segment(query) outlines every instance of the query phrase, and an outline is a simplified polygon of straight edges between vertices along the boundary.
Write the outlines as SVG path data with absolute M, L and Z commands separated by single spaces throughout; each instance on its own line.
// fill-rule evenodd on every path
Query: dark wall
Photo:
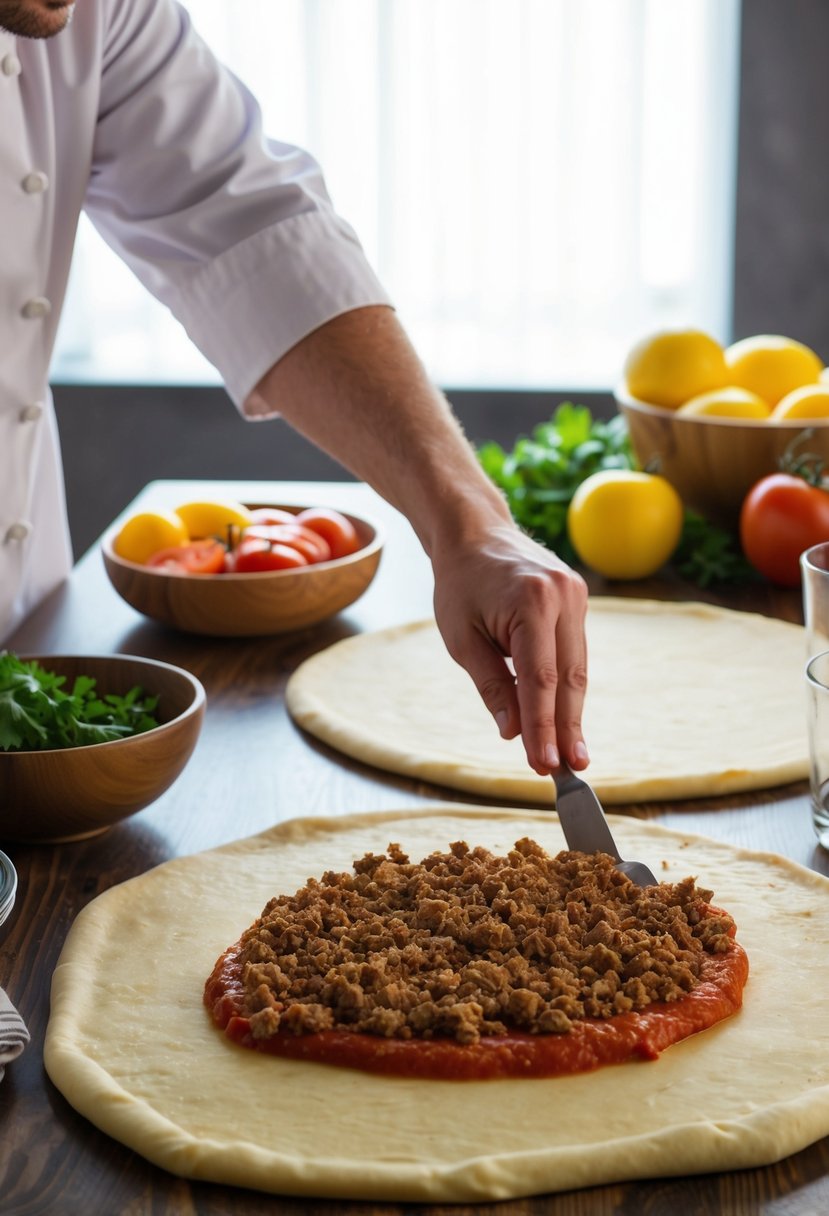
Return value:
M 829 161 L 823 136 L 829 113 L 829 72 L 826 68 L 826 49 L 829 44 L 829 4 L 824 0 L 743 0 L 733 337 L 765 332 L 783 333 L 811 344 L 829 363 Z M 329 479 L 347 476 L 343 470 L 280 422 L 244 423 L 220 389 L 186 388 L 57 386 L 55 393 L 64 451 L 70 518 L 76 555 L 80 555 L 147 481 L 159 478 Z M 564 390 L 548 393 L 449 393 L 471 440 L 496 439 L 506 445 L 551 413 L 556 403 L 573 395 Z M 613 409 L 610 395 L 575 394 L 605 417 Z
M 829 41 L 829 4 L 824 0 L 743 0 L 734 310 L 734 338 L 761 333 L 782 333 L 809 344 L 829 363 L 829 156 L 827 152 L 827 126 L 829 122 L 829 72 L 825 63 Z
M 280 420 L 250 423 L 243 420 L 221 388 L 57 385 L 54 392 L 63 450 L 70 523 L 75 554 L 79 557 L 148 481 L 164 478 L 315 480 L 347 479 L 351 475 Z M 451 393 L 454 406 L 470 440 L 477 443 L 493 439 L 511 446 L 516 436 L 548 418 L 558 403 L 572 395 L 560 393 L 458 393 Z M 610 416 L 613 410 L 611 395 L 581 393 L 577 399 L 589 405 L 596 416 Z

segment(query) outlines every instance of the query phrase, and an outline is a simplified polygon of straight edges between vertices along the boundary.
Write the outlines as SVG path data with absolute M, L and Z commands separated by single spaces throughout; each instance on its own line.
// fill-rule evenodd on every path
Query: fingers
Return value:
M 587 606 L 586 591 L 583 601 L 577 606 L 571 603 L 559 617 L 556 631 L 558 666 L 560 677 L 556 699 L 556 721 L 559 752 L 572 769 L 579 770 L 586 768 L 589 763 L 589 755 L 582 729 L 582 718 L 587 687 L 588 654 L 584 628 Z
M 590 763 L 581 725 L 587 678 L 587 657 L 584 625 L 587 608 L 587 588 L 583 579 L 547 550 L 542 549 L 516 529 L 499 529 L 488 535 L 487 542 L 458 557 L 457 549 L 447 548 L 431 555 L 435 569 L 435 615 L 449 653 L 470 675 L 505 740 L 521 735 L 529 764 L 539 774 L 548 775 L 564 761 L 577 771 Z
M 584 769 L 590 761 L 581 726 L 586 686 L 587 655 L 584 634 L 586 595 L 568 595 L 564 605 L 555 597 L 555 612 L 548 601 L 543 612 L 532 608 L 516 621 L 502 644 L 474 628 L 463 631 L 463 644 L 450 647 L 454 658 L 467 670 L 502 737 L 509 740 L 521 734 L 529 765 L 541 775 L 549 775 L 563 760 L 576 770 Z M 503 656 L 502 649 L 511 654 L 514 673 Z
M 566 596 L 559 595 L 556 605 L 546 604 L 546 612 L 528 612 L 515 626 L 510 637 L 510 648 L 516 675 L 516 689 L 520 715 L 521 732 L 529 764 L 537 773 L 548 774 L 563 760 L 576 770 L 584 769 L 589 764 L 589 756 L 582 731 L 582 717 L 587 681 L 587 655 L 584 628 L 586 597 L 575 583 Z
M 504 658 L 495 648 L 491 641 L 473 628 L 469 634 L 464 652 L 455 656 L 470 675 L 484 703 L 496 722 L 499 732 L 504 739 L 513 739 L 522 731 L 515 677 Z

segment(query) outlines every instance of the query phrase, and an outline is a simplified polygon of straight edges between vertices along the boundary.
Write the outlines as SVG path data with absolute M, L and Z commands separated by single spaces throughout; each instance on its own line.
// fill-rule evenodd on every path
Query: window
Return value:
M 310 149 L 322 163 L 336 208 L 353 224 L 433 377 L 445 387 L 608 388 L 616 379 L 626 350 L 641 334 L 667 325 L 694 324 L 729 339 L 738 67 L 739 0 L 245 0 L 188 0 L 194 22 L 218 54 L 254 90 L 263 106 L 267 132 Z M 147 367 L 166 382 L 218 379 L 163 307 L 153 301 L 84 221 L 53 372 L 61 380 L 145 381 Z

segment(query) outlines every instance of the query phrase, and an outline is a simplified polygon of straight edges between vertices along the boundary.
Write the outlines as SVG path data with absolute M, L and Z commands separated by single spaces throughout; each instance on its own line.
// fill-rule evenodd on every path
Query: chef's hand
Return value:
M 584 769 L 590 761 L 580 725 L 586 686 L 587 655 L 584 628 L 588 593 L 583 579 L 552 553 L 531 540 L 515 526 L 504 521 L 472 543 L 442 545 L 431 552 L 435 581 L 435 614 L 442 636 L 451 656 L 468 671 L 504 739 L 521 735 L 530 766 L 539 774 L 549 774 L 563 760 L 574 769 Z
M 245 403 L 245 412 L 255 417 L 280 412 L 293 426 L 365 480 L 409 519 L 433 565 L 436 580 L 435 607 L 438 624 L 450 653 L 469 672 L 504 737 L 522 735 L 530 766 L 544 775 L 559 766 L 559 756 L 577 770 L 589 763 L 580 727 L 586 680 L 584 624 L 587 597 L 584 582 L 555 556 L 526 537 L 512 521 L 506 501 L 485 474 L 443 395 L 434 387 L 392 310 L 380 305 L 346 312 L 309 334 L 272 367 Z

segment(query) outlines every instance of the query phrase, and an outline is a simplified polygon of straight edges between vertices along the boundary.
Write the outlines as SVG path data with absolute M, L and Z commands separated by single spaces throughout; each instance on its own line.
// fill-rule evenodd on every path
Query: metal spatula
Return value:
M 658 880 L 643 862 L 622 860 L 600 803 L 592 788 L 564 763 L 553 774 L 556 790 L 556 809 L 569 850 L 591 854 L 599 851 L 608 854 L 614 859 L 617 868 L 639 886 L 656 885 Z

